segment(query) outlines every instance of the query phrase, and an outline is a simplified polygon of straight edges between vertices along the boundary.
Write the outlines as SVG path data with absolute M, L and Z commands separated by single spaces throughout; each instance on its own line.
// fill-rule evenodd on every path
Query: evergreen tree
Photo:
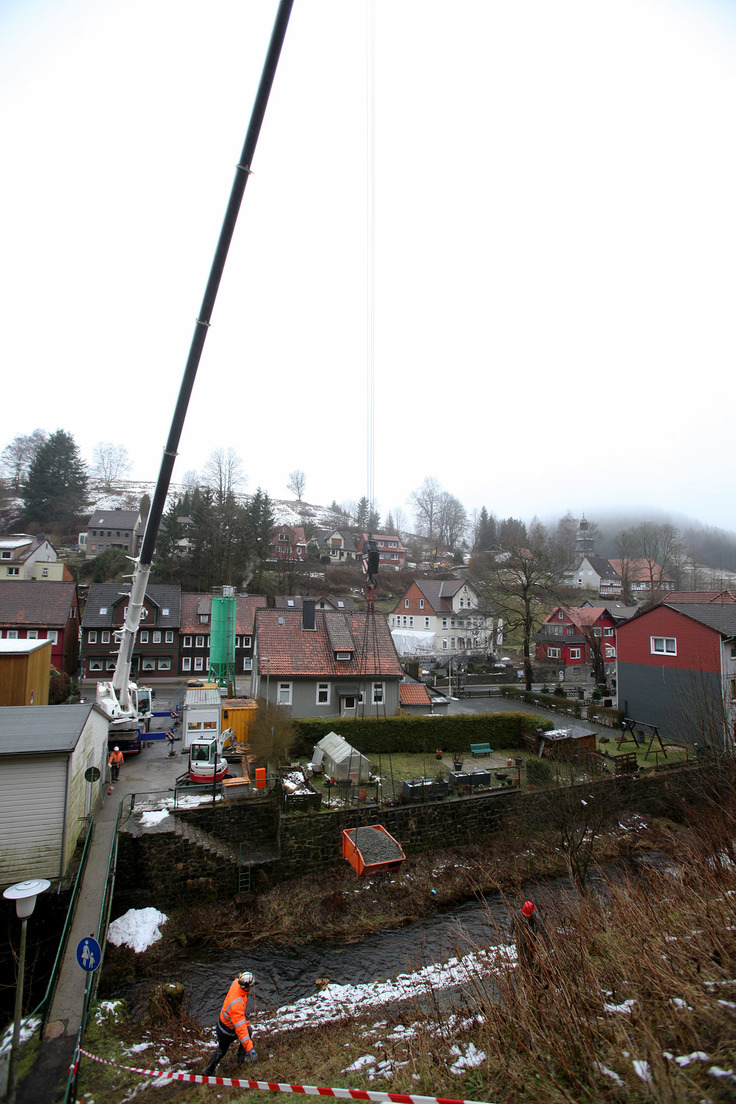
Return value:
M 497 528 L 495 516 L 489 513 L 484 505 L 479 514 L 476 534 L 475 547 L 475 551 L 486 551 L 494 547 L 497 541 Z
M 358 529 L 365 531 L 368 525 L 370 510 L 370 505 L 366 496 L 362 496 L 357 505 L 355 519 L 355 523 Z
M 245 547 L 247 551 L 247 562 L 246 573 L 253 582 L 254 588 L 259 590 L 264 563 L 269 553 L 272 529 L 275 521 L 272 502 L 267 493 L 258 488 L 245 509 L 244 525 Z
M 62 430 L 57 430 L 39 448 L 30 466 L 22 491 L 26 519 L 50 526 L 57 526 L 66 535 L 74 530 L 77 519 L 85 512 L 88 480 L 86 467 L 73 437 Z

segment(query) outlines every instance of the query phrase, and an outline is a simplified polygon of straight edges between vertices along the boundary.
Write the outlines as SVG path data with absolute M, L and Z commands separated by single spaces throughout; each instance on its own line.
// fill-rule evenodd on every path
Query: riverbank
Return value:
M 229 1054 L 218 1071 L 223 1077 L 255 1077 L 262 1081 L 385 1091 L 483 1101 L 513 1100 L 515 1104 L 578 1104 L 582 1100 L 721 1104 L 733 1099 L 736 1076 L 732 1061 L 736 1042 L 736 871 L 734 802 L 692 817 L 686 826 L 628 818 L 599 841 L 598 857 L 618 855 L 617 877 L 604 881 L 597 892 L 566 895 L 564 913 L 545 912 L 552 951 L 539 956 L 535 970 L 517 967 L 513 946 L 505 956 L 475 955 L 427 974 L 421 994 L 397 1007 L 376 981 L 359 994 L 327 983 L 319 999 L 304 1000 L 302 1010 L 283 1008 L 271 1017 L 255 1016 L 258 1065 L 241 1068 Z M 382 900 L 383 916 L 401 917 L 416 911 L 428 891 L 432 907 L 445 907 L 449 893 L 470 889 L 480 894 L 482 881 L 513 896 L 521 885 L 559 871 L 562 858 L 553 849 L 525 848 L 484 856 L 481 849 L 415 857 L 403 872 L 402 891 L 416 894 L 410 903 L 389 896 L 390 884 L 371 886 L 341 868 L 328 881 L 307 879 L 290 900 L 272 891 L 257 903 L 233 939 L 272 916 L 272 934 L 299 942 L 308 938 L 313 920 L 348 941 L 356 920 L 367 927 L 380 921 L 374 901 Z M 126 1018 L 124 1006 L 101 1006 L 87 1040 L 89 1051 L 118 1065 L 109 1068 L 84 1060 L 78 1094 L 99 1104 L 132 1100 L 152 1079 L 119 1067 L 156 1068 L 157 1100 L 212 1100 L 213 1087 L 166 1082 L 173 1071 L 201 1072 L 211 1045 L 210 1034 L 187 1018 L 186 1003 L 173 1010 L 155 987 L 147 1011 Z M 170 917 L 171 931 L 136 959 L 139 970 L 158 957 L 158 981 L 169 979 L 178 953 L 228 938 L 229 923 L 195 932 L 183 914 Z M 438 995 L 450 971 L 462 971 L 463 1009 L 447 1014 Z M 219 1100 L 245 1100 L 242 1089 L 217 1087 Z M 646 860 L 653 847 L 669 856 L 654 866 Z M 273 1093 L 255 1091 L 247 1096 L 274 1101 Z M 331 1000 L 332 1020 L 322 1017 L 321 1009 Z M 488 946 L 498 940 L 489 924 Z

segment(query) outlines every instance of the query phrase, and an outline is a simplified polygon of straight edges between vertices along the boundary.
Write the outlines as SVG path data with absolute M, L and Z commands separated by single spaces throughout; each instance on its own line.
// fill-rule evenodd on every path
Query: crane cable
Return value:
M 371 516 L 375 514 L 375 437 L 374 392 L 375 388 L 374 357 L 375 302 L 374 295 L 375 273 L 375 0 L 366 0 L 366 266 L 366 400 L 367 422 L 366 428 L 367 450 L 367 497 Z

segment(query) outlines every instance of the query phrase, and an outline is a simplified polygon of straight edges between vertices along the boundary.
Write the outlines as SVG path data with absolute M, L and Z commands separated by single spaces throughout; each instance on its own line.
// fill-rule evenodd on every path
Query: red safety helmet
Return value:
M 525 901 L 522 907 L 522 914 L 526 917 L 531 917 L 535 910 L 535 905 L 530 901 Z

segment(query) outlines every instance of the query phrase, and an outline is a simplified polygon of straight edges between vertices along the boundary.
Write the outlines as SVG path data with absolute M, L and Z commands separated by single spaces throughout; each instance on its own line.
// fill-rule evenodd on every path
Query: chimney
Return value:
M 304 631 L 316 631 L 315 614 L 315 600 L 304 599 L 302 609 L 302 627 Z

